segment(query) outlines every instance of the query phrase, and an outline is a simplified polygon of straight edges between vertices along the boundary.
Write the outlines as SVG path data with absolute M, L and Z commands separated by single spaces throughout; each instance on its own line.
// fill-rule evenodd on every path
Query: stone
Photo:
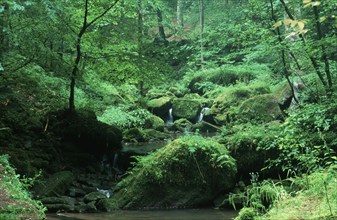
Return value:
M 98 201 L 98 200 L 106 198 L 106 196 L 100 192 L 92 192 L 90 193 L 86 195 L 85 195 L 83 199 L 85 203 L 89 203 L 93 201 Z
M 172 110 L 174 120 L 184 118 L 194 123 L 197 119 L 200 112 L 202 108 L 203 100 L 199 99 L 198 99 L 177 98 L 173 100 L 172 105 Z
M 169 109 L 170 109 L 172 105 L 171 100 L 172 102 L 172 97 L 170 96 L 164 96 L 166 97 L 155 98 L 157 99 L 152 99 L 147 102 L 147 107 L 149 110 L 151 112 L 159 117 L 164 120 L 166 120 L 168 116 Z
M 72 172 L 70 171 L 62 171 L 53 174 L 43 183 L 37 185 L 34 189 L 38 197 L 46 197 L 64 195 L 70 187 L 72 183 L 74 180 L 74 176 Z
M 272 94 L 266 94 L 262 95 L 258 95 L 251 98 L 243 102 L 239 108 L 239 109 L 237 117 L 242 121 L 249 121 L 253 120 L 263 122 L 270 122 L 275 120 L 279 120 L 283 119 L 283 114 L 279 106 L 278 101 L 276 96 Z

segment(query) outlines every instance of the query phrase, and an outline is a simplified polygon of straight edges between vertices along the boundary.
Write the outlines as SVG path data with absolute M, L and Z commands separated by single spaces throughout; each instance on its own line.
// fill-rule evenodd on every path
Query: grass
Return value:
M 38 201 L 33 200 L 23 184 L 19 179 L 19 175 L 16 174 L 14 169 L 9 164 L 7 155 L 1 155 L 0 158 L 0 219 L 12 220 L 21 219 L 46 219 L 44 212 L 46 211 L 42 204 Z

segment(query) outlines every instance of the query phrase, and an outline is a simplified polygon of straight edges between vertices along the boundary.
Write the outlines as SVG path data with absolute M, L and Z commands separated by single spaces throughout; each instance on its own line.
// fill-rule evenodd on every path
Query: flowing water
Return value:
M 227 210 L 201 209 L 189 209 L 183 210 L 162 210 L 140 211 L 116 211 L 109 213 L 82 214 L 69 213 L 62 214 L 58 214 L 48 215 L 48 220 L 228 220 L 232 219 L 237 216 L 237 211 Z

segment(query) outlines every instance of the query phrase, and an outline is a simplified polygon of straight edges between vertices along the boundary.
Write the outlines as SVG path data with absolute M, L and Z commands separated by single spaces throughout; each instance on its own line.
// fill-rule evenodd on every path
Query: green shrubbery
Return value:
M 23 219 L 45 219 L 46 217 L 44 213 L 46 210 L 40 202 L 33 200 L 24 185 L 30 186 L 28 182 L 26 182 L 30 180 L 25 179 L 25 184 L 19 181 L 19 175 L 16 175 L 15 171 L 9 164 L 7 155 L 0 155 L 0 195 L 1 199 L 0 210 L 0 219 L 16 220 Z

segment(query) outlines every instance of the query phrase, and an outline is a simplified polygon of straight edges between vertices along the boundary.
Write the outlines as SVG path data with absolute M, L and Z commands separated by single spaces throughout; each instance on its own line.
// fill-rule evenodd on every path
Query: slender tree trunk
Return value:
M 78 67 L 81 59 L 81 40 L 87 29 L 89 27 L 102 17 L 109 11 L 117 4 L 118 0 L 116 0 L 104 11 L 90 22 L 87 21 L 88 13 L 88 4 L 89 0 L 85 0 L 85 9 L 84 13 L 83 22 L 81 29 L 77 36 L 76 45 L 76 58 L 75 58 L 70 78 L 71 80 L 70 85 L 69 106 L 69 110 L 71 113 L 75 112 L 75 84 L 78 71 Z
M 177 20 L 178 28 L 179 30 L 183 29 L 184 25 L 184 21 L 183 14 L 184 16 L 183 9 L 184 7 L 183 0 L 177 0 Z
M 307 54 L 311 62 L 311 63 L 315 70 L 317 75 L 324 86 L 326 88 L 327 88 L 327 84 L 324 78 L 322 72 L 321 74 L 320 68 L 315 58 L 308 53 L 308 51 L 306 51 Z M 295 19 L 287 5 L 284 0 L 280 0 L 280 1 L 283 6 L 285 10 L 285 11 L 290 19 L 295 20 Z M 299 36 L 305 48 L 306 45 L 306 42 L 304 37 L 303 34 L 300 34 Z
M 277 27 L 276 30 L 278 40 L 279 44 L 281 47 L 281 56 L 283 69 L 283 73 L 291 89 L 291 92 L 294 99 L 297 104 L 298 102 L 298 101 L 296 97 L 295 92 L 293 85 L 293 84 L 290 79 L 289 76 L 290 75 L 287 67 L 286 59 L 285 50 L 282 44 L 283 42 L 281 35 L 281 32 L 279 27 Z M 271 8 L 271 15 L 274 22 L 277 22 L 277 19 L 274 11 L 273 0 L 270 0 Z
M 332 79 L 330 71 L 329 61 L 326 53 L 326 49 L 324 45 L 325 44 L 321 44 L 322 54 L 322 58 L 325 64 L 325 71 L 328 83 L 329 90 L 333 89 L 332 88 Z M 319 11 L 317 6 L 314 6 L 313 9 L 315 17 L 316 28 L 317 32 L 318 40 L 321 41 L 323 37 L 322 31 L 321 28 L 321 24 L 319 20 Z
M 201 67 L 203 70 L 204 66 L 204 44 L 203 40 L 204 24 L 204 2 L 203 0 L 199 0 L 199 17 L 200 35 L 200 59 Z
M 163 23 L 162 11 L 158 8 L 157 9 L 157 13 L 158 23 L 158 27 L 159 35 L 165 46 L 169 45 L 168 44 L 168 41 L 167 41 L 164 28 Z
M 0 3 L 0 6 L 2 6 L 4 11 L 1 13 L 0 14 L 0 69 L 2 69 L 4 55 L 8 50 L 9 46 L 8 37 L 4 30 L 6 29 L 8 18 L 8 7 L 7 3 Z
M 143 39 L 144 31 L 143 12 L 143 5 L 142 0 L 138 0 L 137 2 L 138 8 L 138 29 L 137 33 L 138 43 L 138 69 L 140 73 L 139 75 L 142 75 L 143 73 Z M 142 79 L 140 79 L 139 84 L 139 91 L 141 96 L 144 96 L 144 80 Z

